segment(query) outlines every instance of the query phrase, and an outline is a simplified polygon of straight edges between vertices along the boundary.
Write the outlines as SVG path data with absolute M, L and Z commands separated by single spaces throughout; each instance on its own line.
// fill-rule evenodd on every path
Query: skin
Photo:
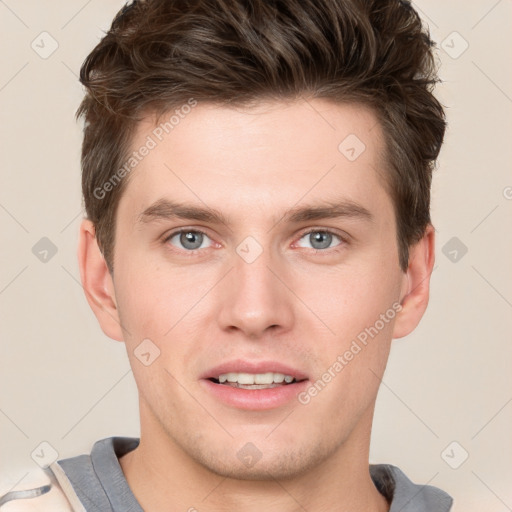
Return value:
M 371 424 L 380 380 L 384 372 L 392 338 L 404 337 L 415 328 L 427 307 L 430 275 L 434 264 L 434 230 L 430 225 L 421 240 L 411 248 L 408 270 L 400 270 L 393 205 L 384 185 L 383 134 L 372 111 L 359 105 L 336 105 L 324 100 L 262 103 L 247 109 L 198 104 L 132 171 L 117 212 L 113 276 L 109 273 L 95 239 L 93 225 L 87 220 L 82 221 L 78 251 L 82 283 L 90 304 L 106 336 L 125 343 L 139 392 L 141 439 L 139 447 L 120 459 L 121 467 L 134 494 L 144 510 L 253 511 L 385 511 L 390 507 L 369 478 L 368 464 Z M 231 359 L 276 360 L 301 370 L 315 383 L 360 334 L 395 304 L 401 304 L 401 310 L 306 406 L 294 399 L 283 406 L 263 411 L 246 411 L 221 403 L 202 387 L 199 376 L 211 367 Z M 226 218 L 226 225 L 169 218 L 139 222 L 141 212 L 162 198 L 218 209 Z M 282 217 L 291 208 L 343 200 L 355 203 L 370 211 L 371 219 L 355 216 L 290 223 Z M 207 235 L 193 257 L 178 236 L 164 240 L 178 228 L 203 231 Z M 337 148 L 348 134 L 355 134 L 367 147 L 355 161 L 349 161 Z M 134 350 L 147 337 L 160 349 L 160 356 L 146 367 L 135 357 Z M 250 264 L 235 251 L 248 235 L 256 240 L 264 251 Z M 258 448 L 262 458 L 249 468 L 236 455 L 248 441 Z M 149 117 L 139 124 L 132 146 L 138 149 L 155 127 L 155 119 Z M 322 249 L 306 231 L 310 228 L 335 232 Z

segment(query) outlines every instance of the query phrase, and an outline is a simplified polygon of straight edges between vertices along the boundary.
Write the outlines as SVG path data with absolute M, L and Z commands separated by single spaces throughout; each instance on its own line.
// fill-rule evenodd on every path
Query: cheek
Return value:
M 316 313 L 329 328 L 323 336 L 319 337 L 315 351 L 321 358 L 321 363 L 314 378 L 320 381 L 317 387 L 324 396 L 317 402 L 334 405 L 340 398 L 358 408 L 372 399 L 376 393 L 380 378 L 384 371 L 391 343 L 394 322 L 399 309 L 400 273 L 391 270 L 391 266 L 380 260 L 382 267 L 377 264 L 342 269 L 331 273 L 328 277 L 316 280 L 316 288 L 310 288 L 306 300 L 316 305 Z M 381 268 L 388 269 L 384 273 Z
M 170 267 L 146 258 L 135 259 L 131 257 L 129 262 L 123 262 L 116 271 L 117 275 L 115 283 L 118 308 L 125 334 L 125 340 L 129 343 L 136 343 L 140 339 L 147 338 L 161 340 L 160 345 L 184 329 L 202 310 L 196 306 L 201 302 L 215 283 L 215 274 L 210 270 L 198 267 Z
M 398 274 L 391 271 L 389 266 L 382 265 L 388 271 L 384 271 L 376 264 L 364 266 L 341 267 L 328 273 L 311 273 L 300 276 L 297 281 L 296 288 L 304 301 L 329 329 L 332 339 L 345 342 L 355 337 L 366 328 L 374 325 L 377 320 L 390 309 L 387 320 L 394 319 L 393 305 L 399 297 L 400 287 L 400 280 Z M 382 327 L 379 322 L 383 334 L 389 334 L 389 321 Z

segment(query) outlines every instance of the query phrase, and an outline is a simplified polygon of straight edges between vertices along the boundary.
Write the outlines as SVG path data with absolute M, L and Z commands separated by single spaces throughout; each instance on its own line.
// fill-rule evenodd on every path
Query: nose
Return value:
M 293 294 L 287 286 L 286 271 L 284 261 L 279 263 L 278 258 L 273 258 L 269 251 L 265 249 L 254 261 L 247 260 L 235 252 L 232 260 L 233 268 L 222 282 L 222 287 L 218 290 L 219 308 L 217 319 L 222 330 L 241 333 L 247 338 L 253 339 L 259 339 L 272 333 L 284 332 L 290 330 L 294 322 Z

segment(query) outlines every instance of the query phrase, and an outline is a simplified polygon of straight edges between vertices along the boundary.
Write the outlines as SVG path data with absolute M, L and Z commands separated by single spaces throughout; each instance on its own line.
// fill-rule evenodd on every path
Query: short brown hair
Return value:
M 76 116 L 85 118 L 82 158 L 82 187 L 86 214 L 95 226 L 97 241 L 112 272 L 116 210 L 127 178 L 99 197 L 97 192 L 122 167 L 130 148 L 131 138 L 138 121 L 150 112 L 159 116 L 191 100 L 229 105 L 241 105 L 264 99 L 289 100 L 304 97 L 329 99 L 335 102 L 355 102 L 371 107 L 380 121 L 385 136 L 387 172 L 386 183 L 395 208 L 400 267 L 405 270 L 408 264 L 409 247 L 422 237 L 430 220 L 430 192 L 432 171 L 444 137 L 445 119 L 443 108 L 431 92 L 438 81 L 429 32 L 409 2 L 398 0 L 137 0 L 126 5 L 116 16 L 109 31 L 86 59 L 81 68 L 80 79 L 87 90 Z

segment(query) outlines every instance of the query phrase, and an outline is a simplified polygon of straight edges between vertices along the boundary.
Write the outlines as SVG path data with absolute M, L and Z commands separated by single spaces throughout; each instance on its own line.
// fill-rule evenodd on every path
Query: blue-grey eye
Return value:
M 334 239 L 341 241 L 341 238 L 335 234 L 331 232 L 322 230 L 317 230 L 304 234 L 301 240 L 305 239 L 310 243 L 310 247 L 316 250 L 321 250 L 331 248 L 331 245 Z
M 178 244 L 172 241 L 177 239 L 181 247 L 178 245 L 178 248 L 182 248 L 186 250 L 191 251 L 209 246 L 203 244 L 209 240 L 206 234 L 199 231 L 191 230 L 183 230 L 178 232 L 177 232 L 169 237 L 168 241 L 176 246 Z

